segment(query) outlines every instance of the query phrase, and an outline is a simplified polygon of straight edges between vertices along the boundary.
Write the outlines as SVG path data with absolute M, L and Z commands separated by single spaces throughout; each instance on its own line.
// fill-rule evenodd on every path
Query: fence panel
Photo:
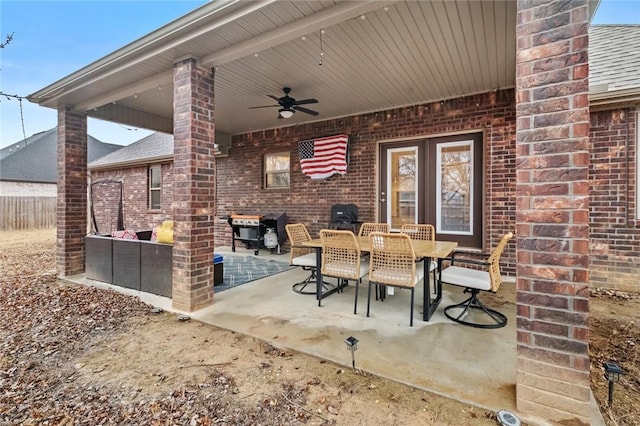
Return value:
M 56 197 L 32 197 L 2 196 L 0 199 L 0 230 L 24 230 L 54 228 L 56 225 Z

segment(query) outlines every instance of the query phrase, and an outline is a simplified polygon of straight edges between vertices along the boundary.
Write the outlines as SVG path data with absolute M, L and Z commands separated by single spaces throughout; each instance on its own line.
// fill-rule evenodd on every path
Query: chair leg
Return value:
M 316 290 L 315 286 L 317 282 L 317 277 L 315 269 L 310 269 L 310 274 L 305 280 L 298 283 L 293 284 L 292 288 L 294 292 L 301 294 L 312 295 L 316 295 Z M 329 290 L 335 287 L 333 284 L 323 281 L 322 286 L 324 290 Z M 304 290 L 308 285 L 312 285 L 314 289 L 310 290 Z M 308 270 L 304 268 L 304 266 L 303 269 Z
M 356 280 L 355 287 L 355 292 L 354 311 L 354 315 L 357 314 L 357 310 L 358 296 L 359 282 L 360 284 L 361 280 Z
M 410 317 L 410 325 L 412 328 L 413 324 L 414 308 L 414 288 L 411 288 L 411 298 Z
M 479 290 L 466 288 L 463 292 L 467 293 L 471 293 L 471 296 L 463 302 L 453 305 L 447 306 L 444 310 L 445 316 L 451 320 L 458 323 L 469 326 L 479 328 L 491 329 L 504 327 L 507 323 L 507 319 L 505 315 L 495 310 L 489 308 L 480 301 L 477 297 Z M 484 312 L 494 323 L 480 323 L 463 320 L 470 308 Z M 456 316 L 449 312 L 451 309 L 459 309 L 462 308 L 462 311 Z
M 373 282 L 369 281 L 368 286 L 367 306 L 367 317 L 369 317 L 370 313 L 370 309 L 371 293 L 371 289 L 372 283 Z M 376 292 L 378 287 L 378 286 L 376 283 Z
M 379 284 L 377 284 L 376 287 L 376 300 L 378 300 L 378 294 L 379 294 L 380 298 L 379 300 L 383 302 L 386 298 L 386 286 Z

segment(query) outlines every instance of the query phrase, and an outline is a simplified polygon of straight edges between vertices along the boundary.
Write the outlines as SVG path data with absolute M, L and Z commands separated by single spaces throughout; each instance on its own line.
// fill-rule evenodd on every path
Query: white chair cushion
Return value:
M 431 259 L 430 266 L 430 271 L 434 271 L 437 267 L 437 259 Z M 416 261 L 417 266 L 418 265 L 422 265 L 422 268 L 424 264 L 424 260 L 421 258 Z
M 316 267 L 316 254 L 314 253 L 310 253 L 305 255 L 299 256 L 296 257 L 291 260 L 291 264 L 295 266 L 314 267 Z
M 482 290 L 486 291 L 490 291 L 491 287 L 489 272 L 462 267 L 454 266 L 450 266 L 443 270 L 441 274 L 442 280 L 443 282 L 460 286 Z
M 419 263 L 421 264 L 416 264 L 416 284 L 424 278 L 424 263 Z M 434 263 L 432 261 L 430 270 L 434 270 L 437 265 L 434 266 Z

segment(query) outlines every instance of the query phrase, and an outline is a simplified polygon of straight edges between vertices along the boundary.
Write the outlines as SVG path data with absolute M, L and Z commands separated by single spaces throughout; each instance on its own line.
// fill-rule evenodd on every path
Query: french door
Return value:
M 482 133 L 477 133 L 384 144 L 380 145 L 380 221 L 388 223 L 393 231 L 399 231 L 404 223 L 432 223 L 436 230 L 436 239 L 458 242 L 460 246 L 482 248 L 482 240 L 483 184 L 482 179 L 483 164 Z

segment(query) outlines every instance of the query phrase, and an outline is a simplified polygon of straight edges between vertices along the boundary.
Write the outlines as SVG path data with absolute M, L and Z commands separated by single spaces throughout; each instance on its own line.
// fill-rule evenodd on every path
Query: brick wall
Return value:
M 335 176 L 326 181 L 312 181 L 300 172 L 296 141 L 309 135 L 296 133 L 292 127 L 263 132 L 270 138 L 267 147 L 261 140 L 262 132 L 235 137 L 230 157 L 218 157 L 216 208 L 214 217 L 216 246 L 230 245 L 230 227 L 221 217 L 233 212 L 273 212 L 286 211 L 292 220 L 307 223 L 314 235 L 328 222 L 330 205 L 343 201 L 342 191 L 359 205 L 362 220 L 375 220 L 375 176 L 369 172 L 375 168 L 375 141 L 368 148 L 360 148 L 359 158 L 354 156 L 354 145 L 363 143 L 353 139 L 349 174 L 344 177 Z M 627 108 L 591 113 L 590 141 L 592 145 L 590 174 L 591 286 L 640 292 L 640 284 L 634 275 L 640 266 L 640 221 L 635 220 L 635 166 L 636 110 Z M 496 98 L 513 96 L 511 91 L 500 94 L 490 93 L 473 99 L 488 104 L 481 107 L 468 100 L 469 107 L 444 112 L 445 106 L 438 103 L 417 107 L 427 122 L 423 126 L 427 135 L 446 132 L 441 124 L 429 130 L 428 120 L 441 121 L 454 112 L 463 123 L 466 116 L 473 115 L 478 124 L 472 128 L 483 128 L 486 132 L 485 147 L 487 195 L 485 220 L 486 234 L 498 235 L 502 230 L 513 229 L 515 194 L 514 133 L 512 104 L 503 101 L 496 103 Z M 161 211 L 147 209 L 147 166 L 92 172 L 92 179 L 106 178 L 123 179 L 125 189 L 124 212 L 125 227 L 136 230 L 151 229 L 172 216 L 173 186 L 173 163 L 163 163 L 162 168 L 162 188 Z M 293 165 L 290 190 L 266 190 L 262 188 L 262 160 L 264 153 L 290 151 Z M 97 212 L 106 222 L 99 226 L 103 230 L 115 223 L 117 206 L 114 202 L 104 203 L 99 195 L 95 198 L 98 205 Z M 513 247 L 509 247 L 503 261 L 505 272 L 514 274 Z M 376 113 L 350 118 L 346 122 L 369 122 Z M 335 132 L 345 131 L 344 119 L 338 121 Z M 497 243 L 494 239 L 484 243 L 492 247 Z M 378 117 L 399 112 L 379 112 Z M 502 125 L 487 128 L 494 120 Z M 461 101 L 448 101 L 448 108 Z M 359 183 L 353 186 L 350 179 L 357 179 Z
M 591 185 L 590 198 L 591 262 L 591 286 L 619 289 L 625 291 L 640 291 L 637 275 L 640 268 L 640 222 L 636 218 L 636 154 L 637 116 L 635 108 L 623 108 L 591 113 L 590 141 L 592 146 L 590 176 Z
M 486 191 L 485 210 L 485 246 L 490 249 L 496 245 L 502 234 L 515 228 L 515 112 L 513 90 L 507 90 L 462 98 L 303 125 L 275 129 L 234 136 L 228 157 L 217 158 L 217 191 L 215 245 L 230 245 L 231 230 L 227 223 L 218 218 L 233 213 L 278 213 L 285 211 L 292 222 L 304 222 L 312 235 L 318 235 L 319 230 L 327 225 L 330 217 L 330 209 L 333 204 L 349 202 L 358 205 L 360 221 L 376 221 L 377 152 L 378 142 L 465 132 L 473 130 L 484 131 Z M 324 180 L 313 180 L 301 173 L 297 145 L 299 141 L 346 132 L 349 136 L 349 164 L 347 174 L 343 176 L 336 175 Z M 263 189 L 262 179 L 264 154 L 290 151 L 291 159 L 291 183 L 288 189 Z M 512 244 L 504 254 L 504 271 L 513 274 L 515 267 L 515 252 Z
M 162 163 L 161 168 L 162 177 L 161 202 L 161 210 L 149 210 L 148 205 L 148 165 L 108 170 L 92 171 L 92 182 L 104 179 L 122 180 L 124 188 L 123 206 L 124 222 L 124 228 L 138 231 L 152 229 L 159 225 L 165 220 L 173 219 L 172 205 L 173 201 L 173 163 Z M 93 205 L 97 223 L 100 233 L 111 233 L 116 230 L 119 198 L 119 187 L 113 184 L 99 185 L 93 185 Z
M 457 99 L 298 126 L 294 126 L 234 136 L 228 157 L 218 157 L 216 163 L 215 245 L 231 245 L 231 229 L 226 221 L 220 218 L 233 213 L 275 213 L 286 212 L 292 222 L 304 222 L 314 236 L 328 224 L 331 206 L 336 203 L 353 202 L 359 206 L 360 221 L 376 221 L 377 142 L 473 131 L 484 131 L 485 207 L 485 248 L 495 247 L 502 234 L 515 228 L 515 119 L 514 94 L 512 89 Z M 173 169 L 172 164 L 164 164 L 163 169 L 162 212 L 155 212 L 147 210 L 147 182 L 146 167 L 93 172 L 94 179 L 107 177 L 123 179 L 125 188 L 125 224 L 127 228 L 146 229 L 171 216 Z M 350 134 L 348 173 L 344 176 L 334 176 L 325 180 L 313 180 L 303 175 L 300 169 L 297 144 L 301 140 L 341 133 Z M 263 189 L 263 158 L 265 154 L 285 151 L 291 154 L 291 186 L 286 189 Z M 515 249 L 511 244 L 503 254 L 503 272 L 513 275 L 515 270 Z
M 215 142 L 214 80 L 209 70 L 200 68 L 195 59 L 187 59 L 174 65 L 174 153 L 173 176 L 174 188 L 172 205 L 174 224 L 172 292 L 172 306 L 177 310 L 193 311 L 213 303 L 213 269 L 212 260 L 214 251 L 213 218 L 213 207 L 216 201 L 215 192 L 216 184 L 215 180 L 216 166 L 214 158 Z
M 84 272 L 84 238 L 86 234 L 87 214 L 87 119 L 85 114 L 73 112 L 69 107 L 63 106 L 58 110 L 57 179 L 57 246 L 56 259 L 58 273 L 62 276 L 72 275 Z
M 559 423 L 570 424 L 588 424 L 590 419 L 589 344 L 589 163 L 590 159 L 588 77 L 588 24 L 589 6 L 587 0 L 559 1 L 536 1 L 520 0 L 517 5 L 516 99 L 517 123 L 516 145 L 517 299 L 517 367 L 516 402 L 519 410 Z

